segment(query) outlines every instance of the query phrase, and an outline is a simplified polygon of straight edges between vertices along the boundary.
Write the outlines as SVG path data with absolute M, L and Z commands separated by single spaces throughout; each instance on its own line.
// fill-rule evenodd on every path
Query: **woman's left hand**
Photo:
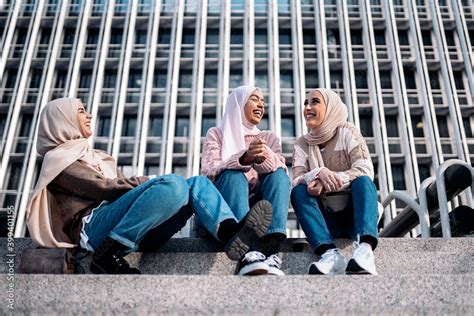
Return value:
M 323 193 L 325 192 L 324 187 L 322 183 L 319 179 L 315 179 L 307 186 L 307 190 L 308 194 L 315 196 L 319 196 Z

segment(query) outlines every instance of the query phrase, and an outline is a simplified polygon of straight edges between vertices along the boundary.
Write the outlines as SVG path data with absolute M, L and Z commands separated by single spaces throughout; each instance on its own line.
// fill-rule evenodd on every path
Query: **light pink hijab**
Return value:
M 336 135 L 338 127 L 349 125 L 351 123 L 347 122 L 348 115 L 347 106 L 342 101 L 338 94 L 329 89 L 316 89 L 309 92 L 320 91 L 326 105 L 326 111 L 324 119 L 318 127 L 310 130 L 309 134 L 303 135 L 309 147 L 309 163 L 311 170 L 317 167 L 321 168 L 325 166 L 320 152 L 319 145 L 327 143 L 330 140 Z
M 102 160 L 110 156 L 104 153 L 96 151 L 89 146 L 87 138 L 82 136 L 77 115 L 78 107 L 82 104 L 79 99 L 69 98 L 62 98 L 50 101 L 41 112 L 38 130 L 37 152 L 44 157 L 39 177 L 27 210 L 27 223 L 30 234 L 36 243 L 44 247 L 75 247 L 67 241 L 57 241 L 51 227 L 51 215 L 50 210 L 54 207 L 55 201 L 53 196 L 48 192 L 47 185 L 52 181 L 65 169 L 74 162 L 78 160 L 82 161 L 91 166 L 91 171 L 99 172 L 109 178 L 117 178 L 115 162 Z
M 260 90 L 258 88 L 246 85 L 236 88 L 228 97 L 226 103 L 226 107 L 224 115 L 219 127 L 221 130 L 223 137 L 223 142 L 221 155 L 224 162 L 234 154 L 246 148 L 244 135 L 255 135 L 260 133 L 259 129 L 248 121 L 245 116 L 244 108 L 250 96 L 255 90 Z

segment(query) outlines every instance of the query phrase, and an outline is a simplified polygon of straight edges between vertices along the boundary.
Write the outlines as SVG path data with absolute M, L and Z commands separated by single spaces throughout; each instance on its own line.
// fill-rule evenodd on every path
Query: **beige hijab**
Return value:
M 311 130 L 308 134 L 304 135 L 305 140 L 309 146 L 309 166 L 311 170 L 324 167 L 324 163 L 320 152 L 319 145 L 326 143 L 334 137 L 337 132 L 338 127 L 351 125 L 347 121 L 348 115 L 347 106 L 342 101 L 338 94 L 329 89 L 315 89 L 310 92 L 319 91 L 323 97 L 326 107 L 326 111 L 324 119 L 318 127 Z
M 79 99 L 69 98 L 60 98 L 47 103 L 41 114 L 38 130 L 37 152 L 44 157 L 39 177 L 27 210 L 27 223 L 30 234 L 36 243 L 44 247 L 75 247 L 69 240 L 57 240 L 51 226 L 51 209 L 56 208 L 54 198 L 47 189 L 47 185 L 66 168 L 74 162 L 79 160 L 91 166 L 91 171 L 100 173 L 109 178 L 117 178 L 115 162 L 102 160 L 110 156 L 94 150 L 89 146 L 87 138 L 82 136 L 77 116 L 78 107 L 82 104 Z

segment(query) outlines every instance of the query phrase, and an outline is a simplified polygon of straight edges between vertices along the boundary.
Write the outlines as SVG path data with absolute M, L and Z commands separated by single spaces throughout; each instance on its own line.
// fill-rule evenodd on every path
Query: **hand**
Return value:
M 325 192 L 324 187 L 322 183 L 319 179 L 315 179 L 317 180 L 313 180 L 307 187 L 307 190 L 308 194 L 315 196 L 319 196 L 323 193 Z
M 336 173 L 332 171 L 327 168 L 323 168 L 318 174 L 318 178 L 321 182 L 326 192 L 332 192 L 340 190 L 344 183 L 342 179 Z
M 249 147 L 244 155 L 248 158 L 244 160 L 246 160 L 251 162 L 255 162 L 259 164 L 266 160 L 266 155 L 267 150 L 266 145 L 266 141 L 261 139 L 256 139 L 249 144 Z

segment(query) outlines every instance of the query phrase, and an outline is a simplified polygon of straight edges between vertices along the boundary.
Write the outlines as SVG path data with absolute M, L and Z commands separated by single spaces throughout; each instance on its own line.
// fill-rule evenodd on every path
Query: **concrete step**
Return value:
M 375 252 L 378 273 L 382 275 L 411 274 L 461 274 L 474 273 L 474 238 L 461 238 L 443 239 L 434 238 L 430 239 L 381 239 L 378 247 Z M 218 244 L 204 241 L 200 239 L 173 239 L 158 252 L 148 253 L 132 253 L 126 257 L 132 266 L 140 268 L 143 274 L 192 275 L 231 275 L 235 273 L 236 263 L 229 260 Z M 282 269 L 287 275 L 302 275 L 307 274 L 309 264 L 318 258 L 311 252 L 291 252 L 292 239 L 285 243 L 280 255 L 283 261 Z M 350 257 L 352 249 L 350 240 L 338 240 L 337 242 L 345 256 Z M 6 262 L 9 258 L 2 247 L 0 259 L 0 273 L 8 273 Z M 15 257 L 15 270 L 18 274 L 22 255 L 19 251 Z M 90 257 L 81 260 L 82 269 L 87 273 L 90 262 Z M 30 241 L 23 240 L 16 244 L 22 245 L 17 250 L 34 245 Z
M 9 301 L 1 305 L 0 314 L 31 314 L 35 315 L 50 314 L 109 314 L 113 313 L 137 315 L 150 314 L 255 314 L 269 315 L 322 314 L 328 315 L 343 314 L 424 314 L 443 315 L 447 314 L 466 315 L 474 315 L 474 273 L 460 274 L 435 274 L 425 275 L 420 273 L 416 275 L 410 274 L 367 276 L 271 276 L 249 277 L 207 275 L 203 276 L 176 276 L 156 275 L 126 276 L 66 275 L 15 275 L 13 284 L 14 294 L 13 311 L 8 309 Z M 0 275 L 0 283 L 10 284 L 7 275 Z

